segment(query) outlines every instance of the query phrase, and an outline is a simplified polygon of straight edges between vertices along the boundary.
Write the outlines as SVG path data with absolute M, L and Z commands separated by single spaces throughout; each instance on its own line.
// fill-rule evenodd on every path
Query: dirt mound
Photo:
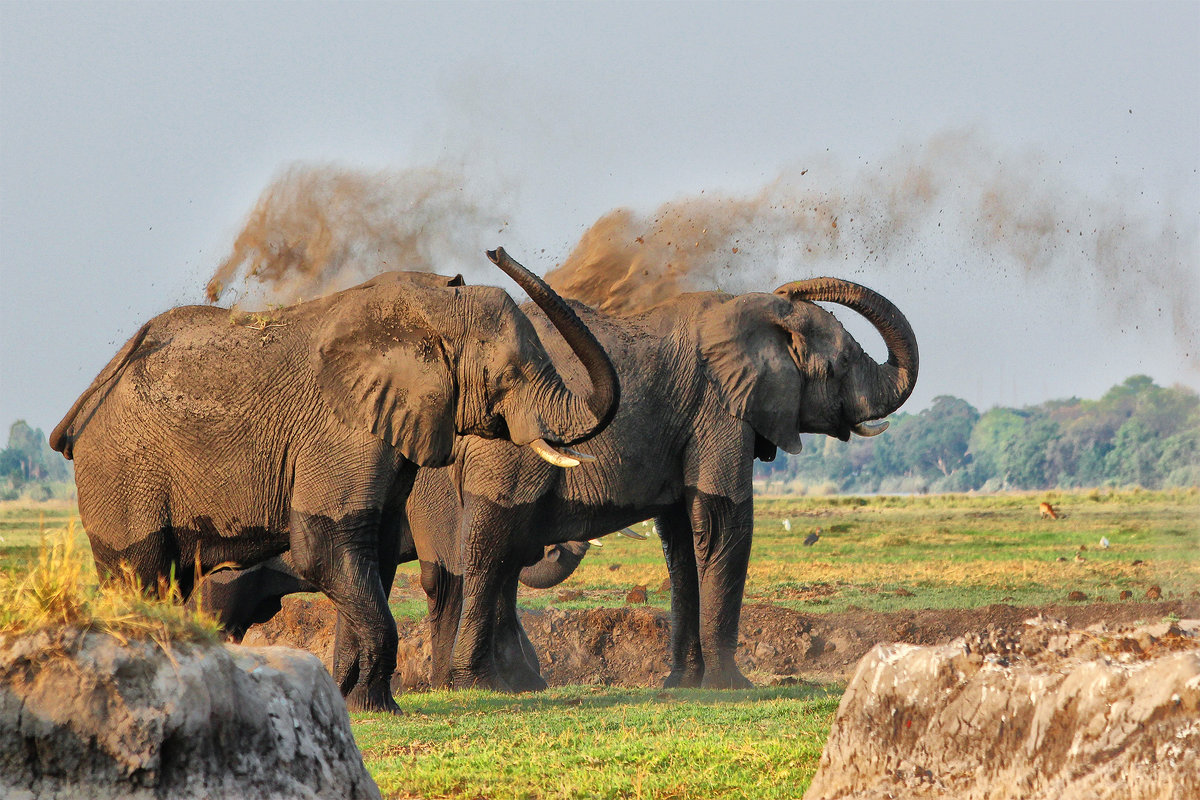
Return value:
M 624 607 L 620 608 L 600 608 L 578 611 L 551 610 L 523 613 L 522 622 L 541 660 L 543 676 L 550 685 L 591 684 L 626 686 L 647 686 L 660 684 L 669 672 L 669 618 L 657 609 Z
M 840 704 L 830 737 L 805 800 L 943 797 L 967 800 L 1084 800 L 1200 797 L 1200 635 L 1200 620 L 1121 630 L 1109 624 L 1081 630 L 1059 621 L 1038 619 L 970 634 L 942 646 L 878 645 L 860 662 Z
M 1019 626 L 1024 620 L 1039 616 L 1063 620 L 1073 627 L 1158 620 L 1172 614 L 1182 617 L 1200 617 L 1199 601 L 1165 601 L 1024 607 L 997 605 L 974 609 L 901 611 L 885 613 L 864 610 L 827 614 L 810 614 L 772 605 L 749 604 L 743 607 L 737 660 L 745 672 L 759 685 L 790 681 L 798 678 L 847 679 L 860 659 L 878 643 L 899 642 L 923 645 L 944 644 L 959 636 L 993 627 Z M 669 615 L 652 607 L 625 607 L 570 611 L 555 609 L 523 612 L 522 621 L 541 659 L 543 675 L 551 685 L 598 684 L 639 687 L 659 685 L 669 672 Z M 243 644 L 287 644 L 309 650 L 330 666 L 335 614 L 327 599 L 311 594 L 285 598 L 282 611 L 269 623 L 251 628 Z M 428 686 L 430 651 L 428 630 L 424 620 L 400 619 L 397 624 L 400 639 L 398 666 L 392 685 L 398 690 Z

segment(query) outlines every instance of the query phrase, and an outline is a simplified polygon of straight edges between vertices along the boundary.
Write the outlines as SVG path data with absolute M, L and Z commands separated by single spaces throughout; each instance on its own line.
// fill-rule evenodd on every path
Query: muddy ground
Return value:
M 805 613 L 774 605 L 750 604 L 743 607 L 738 655 L 740 667 L 759 686 L 806 680 L 845 680 L 865 653 L 877 643 L 902 642 L 925 645 L 942 644 L 965 634 L 1012 626 L 1039 615 L 1064 621 L 1076 629 L 1099 623 L 1156 622 L 1171 614 L 1183 618 L 1200 617 L 1200 599 L 1054 605 L 1033 607 L 998 605 L 969 609 L 876 612 L 867 610 L 820 614 Z M 616 608 L 528 611 L 522 615 L 524 625 L 541 658 L 543 675 L 551 685 L 590 684 L 643 687 L 659 685 L 669 670 L 669 616 L 661 610 L 638 605 Z M 318 595 L 298 595 L 285 599 L 283 610 L 271 621 L 248 631 L 244 645 L 286 644 L 309 650 L 330 665 L 335 615 L 328 600 Z M 396 690 L 427 687 L 429 671 L 429 638 L 425 620 L 401 619 L 397 625 L 400 637 L 398 668 L 392 684 Z

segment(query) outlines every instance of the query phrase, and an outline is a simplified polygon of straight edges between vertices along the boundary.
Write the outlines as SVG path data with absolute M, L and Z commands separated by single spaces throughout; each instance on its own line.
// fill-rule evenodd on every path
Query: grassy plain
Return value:
M 618 689 L 609 687 L 561 687 L 533 696 L 509 696 L 478 692 L 438 692 L 407 694 L 398 698 L 405 716 L 353 715 L 355 733 L 366 760 L 385 797 L 584 798 L 797 798 L 812 779 L 840 696 L 840 687 L 806 685 L 728 692 L 693 690 Z
M 1098 490 L 1033 494 L 788 498 L 759 498 L 756 502 L 754 541 L 746 589 L 746 602 L 770 603 L 813 613 L 862 608 L 879 611 L 932 608 L 972 608 L 997 603 L 1032 605 L 1066 601 L 1070 591 L 1081 591 L 1091 600 L 1117 601 L 1124 589 L 1140 600 L 1151 586 L 1159 586 L 1164 597 L 1184 597 L 1200 589 L 1200 490 L 1190 489 L 1164 492 Z M 659 591 L 667 574 L 657 539 L 652 534 L 646 542 L 609 535 L 602 550 L 593 548 L 568 583 L 546 590 L 521 590 L 521 604 L 527 607 L 581 608 L 622 605 L 631 587 L 646 585 L 651 605 L 669 607 L 669 592 Z M 1047 498 L 1062 515 L 1058 520 L 1040 518 L 1038 503 Z M 800 544 L 807 534 L 820 531 L 819 540 L 809 548 Z M 583 594 L 560 601 L 566 589 Z M 649 524 L 634 527 L 651 534 Z
M 1123 589 L 1140 600 L 1151 586 L 1160 586 L 1164 598 L 1185 597 L 1200 589 L 1200 490 L 1160 492 L 1108 490 L 979 496 L 759 498 L 746 599 L 818 613 L 851 609 L 968 608 L 1000 602 L 1022 605 L 1065 602 L 1070 591 L 1083 591 L 1090 600 L 1117 601 Z M 368 766 L 387 797 L 476 798 L 607 798 L 798 797 L 812 778 L 840 693 L 840 686 L 799 685 L 723 693 L 563 686 L 535 696 L 511 697 L 479 692 L 402 694 L 403 716 L 353 715 L 354 730 Z M 540 591 L 522 590 L 522 606 L 576 608 L 623 605 L 630 587 L 647 586 L 651 605 L 667 607 L 670 593 L 658 591 L 667 573 L 654 535 L 644 542 L 610 536 L 563 586 Z M 17 576 L 35 562 L 43 533 L 67 526 L 75 508 L 65 504 L 32 507 L 0 503 L 0 570 Z M 424 616 L 414 565 L 404 565 L 393 605 L 398 613 Z M 1039 518 L 1039 501 L 1048 499 L 1063 515 L 1058 521 Z M 800 540 L 820 528 L 818 543 L 804 548 Z

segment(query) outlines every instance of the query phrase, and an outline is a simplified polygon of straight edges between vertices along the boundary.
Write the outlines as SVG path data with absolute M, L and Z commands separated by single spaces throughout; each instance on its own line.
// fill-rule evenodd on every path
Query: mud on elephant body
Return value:
M 51 446 L 75 460 L 80 512 L 101 575 L 109 576 L 126 563 L 146 587 L 176 574 L 187 597 L 197 568 L 202 575 L 227 562 L 248 568 L 276 558 L 293 577 L 327 594 L 338 609 L 347 654 L 333 675 L 352 707 L 395 708 L 388 685 L 396 659 L 396 630 L 386 599 L 403 543 L 394 536 L 418 467 L 448 464 L 462 436 L 501 437 L 560 461 L 574 458 L 559 447 L 588 439 L 609 423 L 618 401 L 619 385 L 607 355 L 567 305 L 544 283 L 499 251 L 489 254 L 546 311 L 588 375 L 588 388 L 572 393 L 559 375 L 531 323 L 502 290 L 422 273 L 389 273 L 334 295 L 256 316 L 203 305 L 173 309 L 145 324 L 107 366 L 52 433 Z M 243 616 L 270 614 L 259 598 Z

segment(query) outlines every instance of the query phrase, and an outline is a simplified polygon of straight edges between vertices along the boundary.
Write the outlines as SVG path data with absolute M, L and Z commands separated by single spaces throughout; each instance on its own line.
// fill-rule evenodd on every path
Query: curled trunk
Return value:
M 522 569 L 520 573 L 520 582 L 529 587 L 539 589 L 550 588 L 566 580 L 580 564 L 590 546 L 588 542 L 570 541 L 545 547 L 543 558 L 534 564 Z
M 774 292 L 793 301 L 799 300 L 832 302 L 850 308 L 865 317 L 879 332 L 887 346 L 888 358 L 884 364 L 874 364 L 860 382 L 853 397 L 849 398 L 847 412 L 854 424 L 882 418 L 898 409 L 911 394 L 918 374 L 919 357 L 915 334 L 904 315 L 887 299 L 872 290 L 858 284 L 834 278 L 817 278 L 784 284 Z

